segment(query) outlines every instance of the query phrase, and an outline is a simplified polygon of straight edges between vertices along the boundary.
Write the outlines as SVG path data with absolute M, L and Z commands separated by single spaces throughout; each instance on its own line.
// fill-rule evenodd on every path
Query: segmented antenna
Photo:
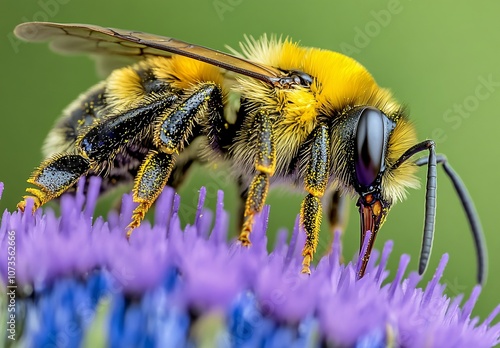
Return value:
M 477 258 L 477 279 L 478 283 L 483 284 L 485 283 L 487 274 L 487 252 L 485 239 L 482 227 L 476 210 L 472 200 L 463 182 L 459 176 L 450 165 L 445 155 L 439 154 L 437 156 L 437 163 L 442 164 L 446 173 L 452 182 L 455 189 L 458 195 L 463 208 L 467 216 L 468 222 L 473 235 Z M 429 161 L 428 157 L 423 157 L 413 162 L 418 166 L 428 165 Z
M 411 147 L 399 158 L 393 166 L 392 169 L 396 169 L 403 163 L 419 152 L 429 150 L 429 157 L 427 159 L 428 166 L 426 192 L 425 216 L 423 237 L 419 263 L 419 274 L 423 274 L 425 272 L 432 249 L 435 223 L 436 207 L 437 172 L 436 165 L 435 143 L 431 140 L 426 140 Z

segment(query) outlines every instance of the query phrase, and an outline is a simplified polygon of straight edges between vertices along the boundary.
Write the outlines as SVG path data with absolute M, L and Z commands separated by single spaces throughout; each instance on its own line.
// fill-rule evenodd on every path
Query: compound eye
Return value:
M 355 169 L 357 180 L 359 185 L 367 187 L 372 185 L 382 169 L 385 149 L 385 137 L 384 116 L 380 110 L 373 108 L 365 108 L 361 113 L 357 126 L 355 144 Z

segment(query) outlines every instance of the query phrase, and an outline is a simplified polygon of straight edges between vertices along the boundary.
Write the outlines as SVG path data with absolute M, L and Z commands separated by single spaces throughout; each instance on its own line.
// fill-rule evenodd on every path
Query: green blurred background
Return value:
M 499 3 L 483 2 L 474 5 L 467 1 L 430 1 L 390 0 L 363 2 L 304 1 L 276 0 L 139 1 L 65 0 L 11 1 L 1 0 L 0 17 L 0 50 L 2 54 L 0 160 L 0 180 L 6 184 L 0 208 L 13 210 L 24 191 L 26 178 L 41 159 L 40 147 L 47 133 L 62 110 L 82 92 L 98 81 L 92 61 L 84 57 L 64 57 L 51 53 L 45 45 L 27 44 L 17 41 L 11 33 L 16 24 L 34 20 L 88 23 L 160 34 L 222 50 L 225 44 L 235 47 L 244 34 L 258 36 L 264 32 L 287 35 L 307 46 L 314 46 L 347 53 L 365 65 L 381 86 L 390 87 L 401 102 L 408 105 L 420 139 L 435 138 L 438 152 L 445 153 L 467 185 L 482 219 L 489 250 L 489 278 L 475 311 L 483 318 L 500 302 L 500 257 L 498 251 L 500 236 L 494 217 L 498 212 L 492 202 L 498 181 L 500 137 L 498 136 L 500 95 Z M 462 292 L 469 294 L 475 280 L 476 261 L 472 241 L 465 217 L 450 182 L 440 167 L 439 174 L 438 206 L 435 243 L 427 280 L 444 252 L 450 253 L 450 261 L 443 278 L 452 296 Z M 385 240 L 392 239 L 395 243 L 390 265 L 392 280 L 401 254 L 412 254 L 411 270 L 416 270 L 423 222 L 424 190 L 413 190 L 405 202 L 394 207 L 377 240 L 377 247 L 381 247 Z M 217 188 L 226 190 L 226 205 L 234 216 L 235 188 L 221 171 L 211 172 L 196 170 L 182 190 L 182 221 L 192 221 L 199 186 L 206 185 L 210 199 L 208 206 L 213 208 Z M 268 201 L 271 206 L 270 235 L 281 228 L 292 228 L 302 196 L 279 188 L 272 192 Z M 357 251 L 359 237 L 357 212 L 352 201 L 351 218 L 344 240 L 344 253 L 348 259 Z M 324 225 L 319 253 L 324 253 L 331 239 Z M 100 214 L 104 213 L 114 199 L 108 197 L 99 204 Z M 419 174 L 423 180 L 426 171 L 422 169 Z

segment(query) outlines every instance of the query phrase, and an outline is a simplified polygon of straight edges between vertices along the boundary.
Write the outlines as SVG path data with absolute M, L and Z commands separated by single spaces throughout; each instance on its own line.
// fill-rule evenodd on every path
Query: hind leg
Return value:
M 58 197 L 69 188 L 72 187 L 81 176 L 86 174 L 90 168 L 90 162 L 82 156 L 78 155 L 55 155 L 42 163 L 33 173 L 27 182 L 38 187 L 25 189 L 30 195 L 23 196 L 23 200 L 16 206 L 22 211 L 24 211 L 27 198 L 32 198 L 34 201 L 33 211 L 54 198 Z

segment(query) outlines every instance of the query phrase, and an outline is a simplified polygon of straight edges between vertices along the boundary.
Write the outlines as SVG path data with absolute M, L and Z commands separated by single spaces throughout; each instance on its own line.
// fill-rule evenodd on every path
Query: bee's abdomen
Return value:
M 74 142 L 86 127 L 90 125 L 98 118 L 102 117 L 100 110 L 106 107 L 106 98 L 105 96 L 106 82 L 100 82 L 82 94 L 64 110 L 62 115 L 48 135 L 45 141 L 43 152 L 45 156 L 49 156 L 55 153 L 64 152 L 75 152 Z
M 75 108 L 67 111 L 70 112 L 66 123 L 68 130 L 68 138 L 78 136 L 83 128 L 91 125 L 98 116 L 98 112 L 106 106 L 105 88 L 99 84 L 90 90 L 90 93 L 84 94 L 84 100 Z

